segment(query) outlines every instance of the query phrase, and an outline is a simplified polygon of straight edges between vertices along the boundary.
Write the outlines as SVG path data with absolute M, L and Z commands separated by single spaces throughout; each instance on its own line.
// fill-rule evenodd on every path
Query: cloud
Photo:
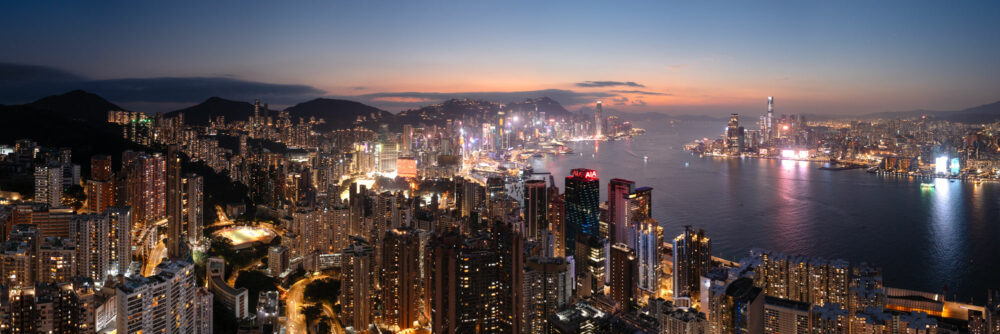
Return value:
M 209 97 L 217 96 L 229 99 L 247 101 L 259 98 L 267 101 L 273 105 L 287 105 L 324 95 L 324 91 L 305 85 L 276 84 L 243 80 L 227 77 L 187 77 L 133 78 L 93 80 L 54 68 L 30 65 L 0 64 L 0 103 L 11 104 L 29 102 L 46 96 L 63 93 L 70 90 L 81 89 L 97 94 L 128 109 L 150 112 L 174 110 L 177 105 L 188 105 L 200 102 Z
M 614 103 L 614 105 L 626 105 L 629 100 L 627 97 L 621 96 L 623 97 L 613 98 L 612 100 Z
M 635 87 L 644 88 L 645 85 L 630 81 L 625 82 L 619 81 L 585 81 L 574 84 L 579 87 L 611 87 L 620 86 Z
M 505 92 L 450 92 L 446 93 L 438 92 L 385 92 L 348 96 L 331 96 L 335 98 L 354 100 L 388 110 L 402 110 L 424 106 L 430 103 L 434 103 L 454 98 L 465 98 L 505 103 L 522 101 L 529 98 L 548 97 L 558 102 L 564 106 L 570 106 L 594 103 L 596 100 L 612 98 L 619 95 L 606 92 L 580 92 L 571 90 L 555 89 Z
M 632 106 L 646 106 L 647 104 L 644 100 L 638 99 L 634 99 L 631 103 Z
M 673 96 L 673 94 L 669 93 L 663 93 L 646 91 L 636 90 L 612 90 L 609 92 L 624 94 L 639 94 L 646 95 L 667 96 Z

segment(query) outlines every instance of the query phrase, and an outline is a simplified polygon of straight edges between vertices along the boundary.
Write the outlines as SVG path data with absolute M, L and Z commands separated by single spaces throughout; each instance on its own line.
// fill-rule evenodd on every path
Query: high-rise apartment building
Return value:
M 674 274 L 674 285 L 673 289 L 675 297 L 689 297 L 693 300 L 698 300 L 699 288 L 699 279 L 711 266 L 711 242 L 703 230 L 695 231 L 686 226 L 684 233 L 678 236 L 673 240 Z
M 524 319 L 523 332 L 533 334 L 544 334 L 549 333 L 548 318 L 569 302 L 572 297 L 572 279 L 568 263 L 562 258 L 547 258 L 533 257 L 526 261 L 524 269 Z
M 524 184 L 523 209 L 525 225 L 528 239 L 539 241 L 543 238 L 548 227 L 547 219 L 548 193 L 548 189 L 544 180 L 526 180 Z
M 171 261 L 162 263 L 157 267 L 153 276 L 145 277 L 132 277 L 117 285 L 116 307 L 117 313 L 117 332 L 130 334 L 149 333 L 194 333 L 199 326 L 196 322 L 198 307 L 194 304 L 198 285 L 196 281 L 194 264 L 184 261 Z
M 632 193 L 635 187 L 635 182 L 618 178 L 609 181 L 608 190 L 608 213 L 609 217 L 608 221 L 610 226 L 608 241 L 612 244 L 622 243 L 629 244 L 629 225 L 633 222 L 629 220 L 629 214 L 628 195 Z
M 419 269 L 420 242 L 419 237 L 415 230 L 409 229 L 394 229 L 387 232 L 382 241 L 383 250 L 381 259 L 382 277 L 381 281 L 382 289 L 382 327 L 395 331 L 411 328 L 419 316 L 419 300 L 422 288 Z

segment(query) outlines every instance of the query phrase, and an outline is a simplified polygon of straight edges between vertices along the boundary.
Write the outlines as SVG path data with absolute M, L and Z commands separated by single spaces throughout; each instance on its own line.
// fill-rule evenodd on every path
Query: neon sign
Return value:
M 597 179 L 598 175 L 596 170 L 582 169 L 575 169 L 573 170 L 572 171 L 572 176 L 578 178 L 593 179 Z

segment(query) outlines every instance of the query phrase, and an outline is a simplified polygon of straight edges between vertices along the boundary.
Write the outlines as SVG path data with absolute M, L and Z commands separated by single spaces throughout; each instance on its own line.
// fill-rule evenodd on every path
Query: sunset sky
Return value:
M 0 103 L 19 103 L 75 88 L 88 89 L 128 108 L 144 111 L 165 111 L 194 104 L 214 95 L 242 101 L 260 97 L 280 107 L 322 96 L 353 99 L 392 111 L 433 103 L 449 97 L 472 97 L 507 102 L 546 94 L 574 110 L 603 98 L 607 107 L 627 112 L 653 111 L 677 114 L 711 114 L 763 112 L 767 95 L 774 95 L 778 112 L 844 114 L 918 109 L 955 110 L 1000 101 L 1000 1 L 790 1 L 626 2 L 402 1 L 218 1 L 198 2 L 148 1 L 7 1 L 0 5 Z

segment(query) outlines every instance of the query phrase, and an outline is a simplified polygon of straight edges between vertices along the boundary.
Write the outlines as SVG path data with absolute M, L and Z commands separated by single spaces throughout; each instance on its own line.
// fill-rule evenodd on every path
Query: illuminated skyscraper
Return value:
M 770 140 L 774 138 L 773 117 L 773 97 L 769 95 L 768 100 L 767 113 L 765 126 L 766 134 L 766 140 Z
M 528 180 L 524 182 L 524 217 L 527 235 L 528 239 L 539 240 L 544 236 L 548 227 L 546 211 L 548 204 L 546 182 L 543 180 Z
M 586 234 L 595 238 L 599 236 L 599 207 L 600 201 L 598 171 L 579 168 L 572 170 L 571 175 L 565 178 L 566 224 L 566 242 L 569 254 L 575 254 L 576 241 L 579 234 Z
M 720 289 L 712 291 L 712 301 L 708 311 L 713 333 L 744 333 L 749 334 L 764 333 L 764 294 L 760 288 L 754 286 L 751 278 L 740 278 L 725 286 Z
M 711 266 L 711 242 L 703 230 L 693 231 L 689 227 L 685 227 L 685 232 L 674 239 L 673 244 L 674 268 L 674 297 L 689 297 L 693 300 L 697 300 L 700 291 L 699 286 L 699 279 Z
M 52 208 L 62 207 L 63 183 L 63 174 L 62 167 L 54 163 L 46 165 L 40 165 L 35 167 L 34 180 L 35 189 L 34 198 L 34 202 L 43 202 L 49 204 Z
M 653 188 L 649 187 L 641 187 L 636 189 L 631 193 L 627 195 L 628 201 L 628 223 L 641 222 L 652 218 L 652 192 Z
M 167 150 L 166 163 L 167 196 L 166 201 L 168 225 L 168 233 L 166 241 L 169 259 L 177 259 L 181 258 L 183 252 L 182 247 L 183 242 L 182 237 L 183 228 L 182 191 L 182 186 L 180 156 L 179 148 L 175 145 L 169 145 Z
M 394 229 L 386 232 L 383 242 L 383 248 L 381 262 L 382 273 L 381 286 L 383 308 L 382 313 L 382 325 L 395 331 L 410 328 L 418 318 L 418 310 L 421 287 L 419 268 L 419 238 L 415 230 L 405 229 Z
M 609 224 L 610 224 L 608 241 L 613 244 L 620 243 L 628 244 L 629 227 L 630 221 L 628 216 L 628 195 L 632 193 L 635 186 L 635 182 L 623 179 L 615 178 L 610 181 L 608 187 L 608 196 Z
M 595 138 L 599 137 L 604 133 L 602 128 L 604 121 L 602 103 L 602 101 L 597 101 L 595 113 L 595 117 L 594 124 L 595 129 L 594 134 Z
M 361 331 L 367 330 L 372 322 L 372 312 L 374 281 L 373 277 L 374 273 L 373 265 L 374 259 L 374 252 L 367 242 L 360 240 L 342 252 L 342 287 L 339 299 L 342 310 L 340 314 L 342 325 Z
M 637 288 L 646 294 L 654 297 L 660 288 L 659 282 L 659 278 L 662 242 L 661 232 L 661 228 L 656 220 L 652 219 L 647 219 L 631 225 L 632 242 L 632 246 L 635 250 L 637 261 Z
M 529 258 L 524 267 L 525 301 L 524 333 L 537 334 L 549 334 L 548 323 L 548 317 L 553 315 L 564 305 L 570 301 L 573 287 L 568 265 L 563 258 Z
M 183 187 L 182 209 L 183 225 L 184 227 L 183 231 L 186 236 L 186 240 L 189 244 L 194 245 L 198 242 L 202 235 L 204 211 L 204 184 L 203 177 L 195 174 L 187 174 L 182 180 Z
M 565 212 L 566 206 L 564 196 L 559 194 L 558 188 L 554 186 L 549 188 L 549 198 L 547 210 L 547 218 L 549 231 L 551 232 L 552 238 L 553 257 L 566 257 L 567 248 L 565 238 L 566 231 L 565 222 Z
M 630 249 L 627 245 L 620 243 L 610 247 L 610 270 L 609 274 L 610 280 L 610 297 L 617 302 L 622 309 L 628 309 L 636 303 L 636 289 L 638 281 L 637 268 L 637 261 L 634 250 Z

